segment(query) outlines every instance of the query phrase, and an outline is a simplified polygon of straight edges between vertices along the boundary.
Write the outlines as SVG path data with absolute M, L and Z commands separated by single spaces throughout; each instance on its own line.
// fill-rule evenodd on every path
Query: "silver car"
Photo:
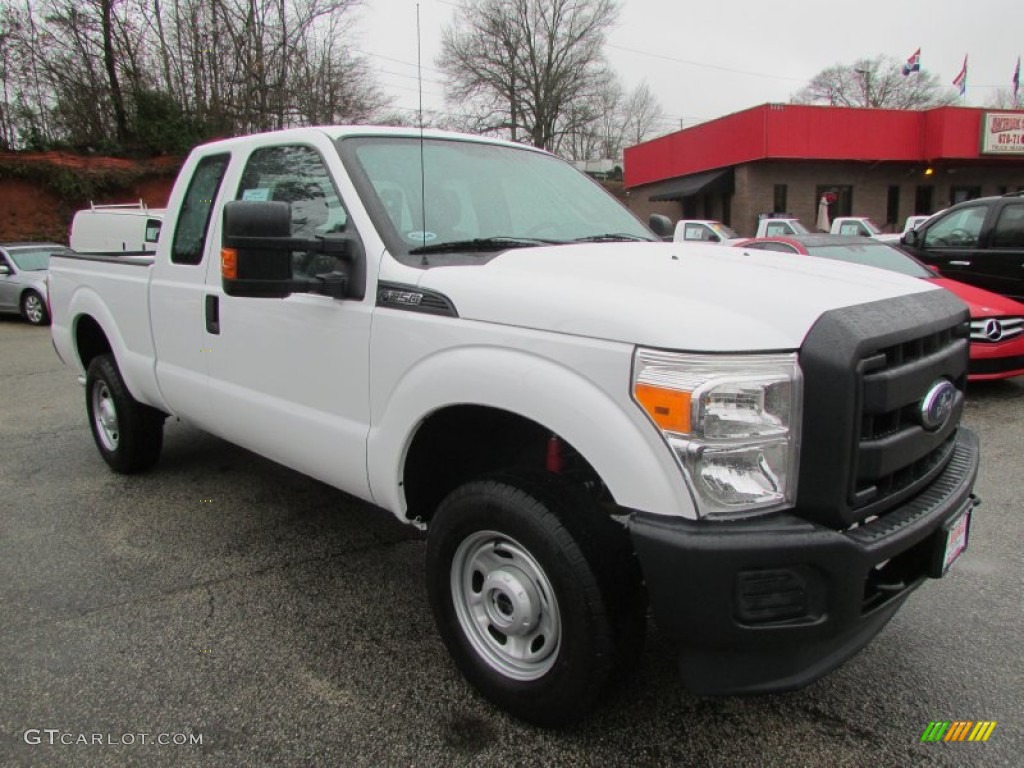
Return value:
M 47 304 L 47 292 L 46 279 L 50 255 L 68 251 L 67 246 L 51 243 L 0 243 L 0 312 L 19 313 L 32 325 L 49 325 L 50 319 Z

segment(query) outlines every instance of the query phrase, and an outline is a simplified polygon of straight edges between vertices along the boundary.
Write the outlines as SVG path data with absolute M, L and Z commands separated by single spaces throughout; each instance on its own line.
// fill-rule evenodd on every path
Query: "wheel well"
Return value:
M 89 365 L 94 358 L 100 355 L 110 353 L 112 348 L 104 332 L 98 323 L 89 315 L 78 317 L 75 327 L 75 347 L 83 369 L 88 370 Z
M 550 469 L 549 451 L 555 451 L 560 459 L 562 477 L 585 488 L 601 500 L 609 500 L 610 496 L 593 467 L 568 443 L 538 423 L 509 411 L 483 406 L 462 405 L 448 407 L 432 414 L 419 427 L 408 452 L 403 472 L 403 484 L 407 505 L 407 517 L 428 521 L 438 505 L 452 490 L 468 481 L 496 471 L 517 468 Z

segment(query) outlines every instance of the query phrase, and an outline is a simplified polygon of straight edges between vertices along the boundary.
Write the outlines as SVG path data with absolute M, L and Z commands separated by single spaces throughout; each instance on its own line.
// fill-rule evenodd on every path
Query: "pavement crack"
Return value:
M 335 559 L 377 551 L 387 551 L 417 538 L 407 537 L 395 541 L 374 543 L 325 554 L 276 562 L 254 569 L 196 582 L 182 586 L 159 590 L 98 606 L 73 615 L 48 618 L 25 624 L 4 627 L 0 632 L 0 639 L 32 629 L 74 622 L 110 611 L 141 604 L 150 604 L 154 600 L 182 595 L 199 590 L 206 590 L 208 594 L 208 609 L 207 620 L 212 619 L 214 612 L 213 587 L 235 581 L 258 577 L 274 571 L 282 571 L 290 568 L 319 562 L 325 563 Z

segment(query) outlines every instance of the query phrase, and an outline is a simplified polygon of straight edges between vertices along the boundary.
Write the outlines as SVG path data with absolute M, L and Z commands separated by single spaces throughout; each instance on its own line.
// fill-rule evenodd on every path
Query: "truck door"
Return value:
M 993 227 L 988 236 L 988 247 L 975 256 L 978 272 L 984 275 L 993 291 L 1013 298 L 1018 301 L 1024 301 L 1024 199 L 1005 202 L 998 214 Z
M 990 290 L 987 280 L 977 270 L 976 259 L 981 250 L 981 235 L 990 204 L 980 203 L 950 211 L 930 222 L 921 233 L 918 246 L 912 250 L 913 254 L 930 265 L 937 267 L 945 277 L 971 284 Z
M 169 243 L 159 249 L 152 275 L 150 293 L 150 311 L 155 348 L 157 352 L 156 371 L 161 393 L 173 412 L 183 414 L 199 426 L 205 426 L 207 413 L 207 370 L 208 348 L 205 342 L 205 279 L 207 263 L 211 260 L 208 232 L 230 158 L 229 152 L 200 157 L 191 168 L 187 165 L 182 171 L 183 179 L 191 172 L 185 191 L 180 199 L 172 195 L 167 211 L 178 211 Z
M 206 327 L 213 432 L 258 453 L 348 491 L 370 499 L 366 468 L 366 440 L 369 426 L 368 351 L 374 292 L 368 289 L 365 301 L 343 300 L 315 294 L 295 294 L 285 299 L 234 298 L 223 293 L 218 264 L 208 266 L 207 302 L 217 303 L 216 325 Z M 319 234 L 354 230 L 330 172 L 343 173 L 335 150 L 327 143 L 322 153 L 308 144 L 255 148 L 226 186 L 229 199 L 284 201 L 291 207 L 291 237 L 310 239 Z M 295 276 L 328 273 L 336 268 L 334 257 L 297 252 L 292 255 Z M 215 242 L 221 241 L 221 221 L 214 225 Z

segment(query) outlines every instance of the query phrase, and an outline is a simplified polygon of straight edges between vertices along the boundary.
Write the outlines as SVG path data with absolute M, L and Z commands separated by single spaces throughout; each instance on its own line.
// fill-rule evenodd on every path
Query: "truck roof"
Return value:
M 332 126 L 310 126 L 232 137 L 204 144 L 203 147 L 232 147 L 240 145 L 260 145 L 266 143 L 278 143 L 283 140 L 301 139 L 315 133 L 323 134 L 333 140 L 350 137 L 397 137 L 457 140 L 498 145 L 533 151 L 544 154 L 551 154 L 544 150 L 529 145 L 502 139 L 434 129 L 421 129 L 414 127 L 406 127 L 363 125 L 336 125 Z

